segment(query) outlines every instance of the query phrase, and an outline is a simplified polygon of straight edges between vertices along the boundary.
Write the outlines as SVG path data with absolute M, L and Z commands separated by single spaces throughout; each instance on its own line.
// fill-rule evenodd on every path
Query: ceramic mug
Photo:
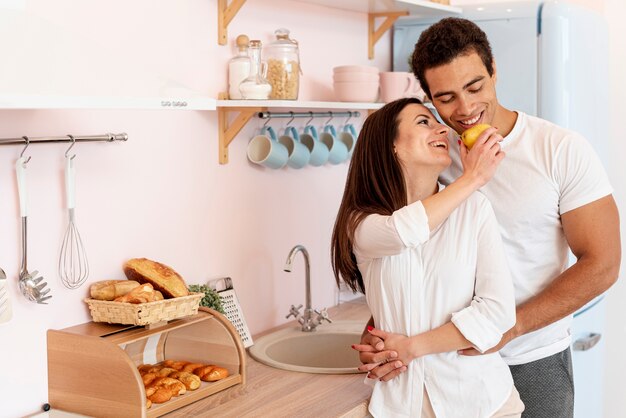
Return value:
M 320 136 L 320 140 L 328 147 L 329 151 L 329 156 L 328 161 L 332 164 L 338 164 L 348 159 L 348 149 L 345 143 L 338 139 L 335 127 L 332 125 L 325 125 L 323 131 Z
M 292 126 L 285 127 L 285 133 L 277 140 L 288 149 L 288 158 L 287 165 L 292 168 L 298 169 L 302 168 L 308 164 L 311 156 L 309 149 L 305 145 L 301 143 L 297 130 Z
M 382 102 L 388 103 L 397 99 L 405 97 L 416 97 L 422 101 L 425 94 L 413 73 L 407 72 L 380 72 L 380 98 Z
M 346 146 L 348 151 L 348 160 L 352 155 L 357 138 L 357 133 L 355 127 L 351 124 L 345 124 L 338 135 L 339 140 L 343 142 Z
M 269 168 L 276 169 L 282 168 L 287 164 L 289 156 L 287 148 L 277 140 L 276 134 L 271 126 L 261 128 L 261 133 L 252 138 L 248 145 L 247 152 L 248 159 L 252 162 Z
M 330 151 L 324 143 L 320 141 L 317 130 L 314 126 L 308 125 L 304 127 L 304 132 L 300 136 L 300 140 L 308 149 L 310 153 L 310 157 L 309 164 L 313 166 L 321 166 L 327 163 L 328 161 Z

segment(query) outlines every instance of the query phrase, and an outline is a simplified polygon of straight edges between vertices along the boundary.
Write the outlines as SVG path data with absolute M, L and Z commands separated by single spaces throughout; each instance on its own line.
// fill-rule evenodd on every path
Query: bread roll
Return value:
M 189 363 L 183 367 L 181 371 L 195 373 L 195 371 L 196 369 L 204 367 L 205 365 L 201 363 Z
M 194 374 L 200 377 L 202 381 L 211 382 L 223 379 L 223 378 L 228 377 L 229 374 L 227 369 L 213 365 L 207 365 L 207 366 L 200 368 L 194 370 Z
M 181 276 L 171 268 L 163 264 L 144 258 L 136 258 L 127 261 L 124 266 L 124 272 L 128 279 L 137 281 L 140 283 L 148 283 L 152 284 L 154 288 L 162 293 L 165 298 L 170 298 L 190 295 L 186 284 Z
M 199 388 L 201 384 L 201 379 L 197 375 L 187 372 L 174 372 L 167 376 L 178 380 L 185 385 L 187 390 L 195 390 Z
M 90 295 L 92 299 L 111 301 L 128 293 L 141 284 L 139 282 L 130 280 L 106 280 L 104 281 L 100 281 L 93 283 L 90 287 Z
M 114 299 L 115 302 L 131 303 L 136 304 L 142 303 L 151 302 L 155 301 L 156 294 L 151 284 L 147 283 L 138 286 L 125 295 Z
M 174 369 L 178 371 L 184 370 L 183 369 L 185 365 L 190 364 L 188 363 L 190 362 L 186 361 L 166 360 L 161 363 L 158 363 L 164 367 L 168 367 Z

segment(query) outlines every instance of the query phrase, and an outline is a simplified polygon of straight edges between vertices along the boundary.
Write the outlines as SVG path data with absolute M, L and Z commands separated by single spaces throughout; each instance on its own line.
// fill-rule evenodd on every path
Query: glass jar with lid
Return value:
M 270 99 L 281 100 L 295 100 L 298 98 L 299 84 L 299 77 L 301 73 L 298 43 L 289 37 L 289 30 L 282 28 L 275 30 L 276 40 L 264 47 L 264 58 L 267 64 L 267 78 L 272 87 L 272 91 L 270 95 Z

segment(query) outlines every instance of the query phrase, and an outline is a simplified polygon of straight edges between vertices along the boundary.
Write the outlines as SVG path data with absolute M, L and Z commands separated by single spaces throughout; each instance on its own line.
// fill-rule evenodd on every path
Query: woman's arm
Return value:
M 379 329 L 372 328 L 368 328 L 369 333 L 383 340 L 385 349 L 394 351 L 398 356 L 393 360 L 398 360 L 407 366 L 412 360 L 426 355 L 454 351 L 474 347 L 451 321 L 442 326 L 414 336 L 409 337 L 399 334 L 389 333 Z M 378 364 L 368 364 L 370 370 Z M 364 370 L 369 369 L 366 366 Z
M 420 245 L 428 239 L 430 231 L 438 226 L 467 198 L 491 179 L 498 165 L 504 157 L 504 152 L 500 151 L 498 142 L 502 140 L 501 136 L 495 133 L 495 127 L 484 131 L 485 138 L 483 142 L 478 141 L 471 151 L 467 151 L 465 146 L 461 144 L 461 157 L 465 173 L 443 190 L 417 202 L 413 202 L 388 216 L 374 214 L 366 217 L 356 229 L 354 248 L 356 253 L 365 258 L 376 258 L 398 254 L 406 248 L 412 248 Z

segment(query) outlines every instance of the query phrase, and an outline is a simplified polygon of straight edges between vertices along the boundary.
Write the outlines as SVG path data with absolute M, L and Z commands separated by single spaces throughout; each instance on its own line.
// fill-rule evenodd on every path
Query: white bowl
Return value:
M 336 82 L 332 85 L 334 86 L 335 100 L 343 102 L 375 102 L 378 97 L 379 83 L 377 82 Z
M 380 73 L 377 67 L 370 66 L 354 65 L 347 65 L 343 66 L 334 67 L 333 70 L 334 73 L 351 72 L 363 72 L 375 74 Z
M 333 74 L 333 81 L 336 82 L 379 82 L 379 76 L 378 74 L 363 72 L 341 72 Z

